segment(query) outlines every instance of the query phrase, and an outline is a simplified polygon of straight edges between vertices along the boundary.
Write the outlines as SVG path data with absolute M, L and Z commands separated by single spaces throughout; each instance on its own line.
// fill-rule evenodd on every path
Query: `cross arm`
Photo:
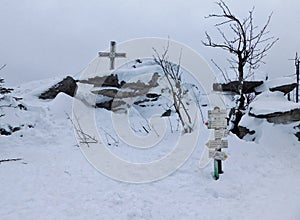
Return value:
M 110 53 L 111 52 L 98 52 L 98 55 L 101 57 L 109 57 Z
M 124 57 L 125 58 L 126 57 L 126 53 L 116 53 L 115 56 L 118 57 Z

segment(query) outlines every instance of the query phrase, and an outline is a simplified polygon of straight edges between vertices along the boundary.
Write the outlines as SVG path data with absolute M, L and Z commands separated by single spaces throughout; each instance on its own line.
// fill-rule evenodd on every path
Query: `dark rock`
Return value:
M 144 105 L 144 103 L 151 102 L 151 99 L 146 99 L 148 98 L 141 100 L 139 100 L 134 102 L 135 105 L 140 105 L 140 106 Z M 141 105 L 141 104 L 142 104 L 143 105 Z
M 270 88 L 269 90 L 273 92 L 275 91 L 279 91 L 285 94 L 288 94 L 289 93 L 297 87 L 297 83 L 293 83 L 291 84 L 278 86 Z
M 79 80 L 78 82 L 86 84 L 91 84 L 95 86 L 93 87 L 114 87 L 119 88 L 122 86 L 119 83 L 118 75 L 110 74 L 112 75 L 106 76 L 98 76 L 91 78 L 86 79 L 88 80 Z
M 21 127 L 14 127 L 12 130 L 12 132 L 15 132 L 21 130 Z
M 139 80 L 136 82 L 131 82 L 127 83 L 122 80 L 119 85 L 117 75 L 110 75 L 110 80 L 105 82 L 105 78 L 101 77 L 96 77 L 92 79 L 84 80 L 78 82 L 92 84 L 96 86 L 102 86 L 99 89 L 91 91 L 93 94 L 100 95 L 95 107 L 102 108 L 113 111 L 119 111 L 117 110 L 127 111 L 128 105 L 125 101 L 121 99 L 128 98 L 134 98 L 139 97 L 139 100 L 134 102 L 135 105 L 144 106 L 148 106 L 144 103 L 157 101 L 160 96 L 159 94 L 152 93 L 148 93 L 151 88 L 158 86 L 157 82 L 159 77 L 158 73 L 153 73 L 151 80 L 147 83 L 142 82 Z M 116 88 L 104 88 L 103 89 L 104 85 L 112 87 Z M 104 82 L 106 84 L 99 85 Z
M 240 84 L 239 81 L 232 81 L 228 83 L 214 83 L 213 85 L 213 89 L 214 91 L 225 92 L 232 92 L 238 94 L 239 94 L 239 88 Z M 243 87 L 242 92 L 245 94 L 252 93 L 256 93 L 255 88 L 263 84 L 263 81 L 244 81 L 243 83 Z
M 144 107 L 148 106 L 146 104 L 148 103 L 157 101 L 161 95 L 156 94 L 152 93 L 148 93 L 147 95 L 146 93 L 146 98 L 143 98 L 134 102 L 135 105 L 139 105 L 140 107 Z
M 239 85 L 240 85 L 238 81 L 231 81 L 233 82 L 225 83 L 214 83 L 213 85 L 213 89 L 214 91 L 225 92 L 232 92 L 238 94 L 239 94 Z M 244 94 L 253 93 L 259 93 L 261 92 L 257 92 L 256 89 L 257 87 L 263 84 L 263 81 L 244 81 L 243 86 L 243 90 L 242 90 Z M 296 83 L 292 83 L 290 84 L 277 86 L 269 88 L 269 90 L 273 92 L 276 91 L 283 92 L 281 93 L 287 94 L 296 88 L 297 84 Z
M 160 116 L 162 117 L 169 117 L 171 114 L 171 109 L 169 109 Z
M 157 80 L 158 80 L 159 75 L 156 73 L 154 73 L 151 79 L 148 83 L 149 84 L 144 83 L 139 80 L 136 82 L 132 82 L 128 83 L 122 82 L 122 84 L 120 88 L 112 89 L 100 89 L 96 91 L 92 91 L 92 93 L 112 98 L 120 98 L 118 99 L 126 98 L 130 98 L 144 95 L 148 93 L 151 88 L 158 86 Z
M 299 142 L 300 140 L 300 123 L 299 125 L 294 127 L 294 128 L 296 131 L 295 135 L 298 139 Z
M 151 80 L 149 82 L 149 86 L 152 87 L 157 87 L 158 85 L 157 80 L 158 82 L 159 75 L 156 71 L 152 76 Z
M 241 139 L 242 139 L 247 135 L 254 135 L 255 133 L 255 131 L 253 130 L 251 130 L 247 128 L 242 126 L 238 126 L 238 131 L 236 135 Z M 256 139 L 254 138 L 251 140 L 253 141 Z
M 110 111 L 117 111 L 124 108 L 121 107 L 127 106 L 126 102 L 125 102 L 121 100 L 110 99 L 112 100 L 101 102 L 97 102 L 95 106 L 98 108 L 103 108 Z
M 42 93 L 39 97 L 41 99 L 53 99 L 61 92 L 62 92 L 72 97 L 73 97 L 76 91 L 77 87 L 76 81 L 72 78 L 72 77 L 68 76 L 60 82 L 56 84 L 46 91 Z
M 0 94 L 7 94 L 12 92 L 13 90 L 14 89 L 8 88 L 4 88 L 0 87 Z
M 236 134 L 239 138 L 240 136 L 240 128 L 239 123 L 244 114 L 245 113 L 239 110 L 236 111 L 234 108 L 232 108 L 229 113 L 229 119 L 231 119 L 233 115 L 234 120 L 231 120 L 232 124 L 233 124 L 233 126 L 230 131 L 234 134 Z
M 100 102 L 97 102 L 95 106 L 98 108 L 103 108 L 109 110 L 111 110 L 111 105 L 112 107 L 113 98 L 112 100 Z
M 116 97 L 116 94 L 117 96 L 119 90 L 117 89 L 100 89 L 102 90 L 92 91 L 92 93 L 96 94 L 101 95 L 112 98 Z
M 7 129 L 3 128 L 0 128 L 0 135 L 4 135 L 7 136 L 12 134 L 13 133 L 21 130 L 21 127 L 13 127 L 9 125 Z
M 27 107 L 22 104 L 19 104 L 18 106 L 20 110 L 25 110 L 26 112 L 27 108 Z
M 5 130 L 7 129 L 1 128 L 0 129 L 0 135 L 4 135 L 7 136 L 12 134 L 12 132 L 10 131 Z
M 147 87 L 144 88 L 139 90 L 131 91 L 125 91 L 114 89 L 103 89 L 95 91 L 92 91 L 92 93 L 104 96 L 106 97 L 122 99 L 125 98 L 130 98 L 137 97 L 143 95 L 149 91 L 149 88 L 145 88 Z
M 161 96 L 161 94 L 152 93 L 149 93 L 145 95 L 147 96 L 145 97 L 150 98 L 157 98 Z
M 298 141 L 300 141 L 300 132 L 298 132 L 294 135 L 298 138 Z

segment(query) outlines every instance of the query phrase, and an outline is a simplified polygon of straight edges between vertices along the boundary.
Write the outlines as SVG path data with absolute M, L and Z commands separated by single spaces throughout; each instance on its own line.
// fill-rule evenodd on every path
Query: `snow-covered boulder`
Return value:
M 261 86 L 255 88 L 255 90 L 257 93 L 261 93 L 265 91 L 269 91 L 273 92 L 277 91 L 287 94 L 294 90 L 295 89 L 297 85 L 295 77 L 281 77 L 274 79 L 265 81 Z
M 249 116 L 266 119 L 269 122 L 277 124 L 285 124 L 300 121 L 300 104 L 289 101 L 285 98 L 283 93 L 279 92 L 272 92 L 266 91 L 256 97 L 249 107 Z
M 287 94 L 294 90 L 295 89 L 297 85 L 295 77 L 281 77 L 272 80 L 258 81 L 244 81 L 243 84 L 243 92 L 244 94 L 253 93 L 259 94 L 263 92 L 268 91 L 274 92 L 277 91 Z M 223 92 L 230 92 L 235 94 L 239 94 L 239 87 L 240 83 L 237 81 L 230 81 L 232 82 L 224 83 L 214 83 L 213 85 L 213 89 L 214 91 Z
M 250 141 L 255 141 L 263 135 L 264 131 L 262 125 L 271 123 L 275 126 L 285 126 L 285 128 L 289 129 L 290 134 L 297 136 L 300 142 L 300 104 L 288 101 L 282 92 L 274 92 L 266 91 L 256 97 L 250 105 L 247 113 L 244 115 L 239 123 L 239 138 Z

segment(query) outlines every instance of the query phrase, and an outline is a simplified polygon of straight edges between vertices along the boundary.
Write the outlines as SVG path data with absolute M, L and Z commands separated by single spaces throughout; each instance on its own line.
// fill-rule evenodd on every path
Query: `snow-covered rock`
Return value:
M 262 85 L 255 88 L 255 92 L 260 93 L 264 92 L 265 91 L 273 91 L 271 92 L 278 91 L 286 94 L 290 92 L 296 88 L 296 78 L 294 77 L 280 77 L 275 79 L 270 80 L 266 80 Z
M 279 92 L 272 92 L 266 91 L 255 98 L 249 107 L 249 115 L 258 118 L 264 118 L 273 123 L 290 123 L 300 121 L 300 104 L 292 102 L 287 100 L 283 93 Z
M 75 81 L 72 77 L 68 76 L 66 78 L 49 88 L 38 96 L 41 99 L 54 99 L 58 94 L 62 92 L 72 97 L 73 97 L 76 91 L 77 87 L 76 81 Z

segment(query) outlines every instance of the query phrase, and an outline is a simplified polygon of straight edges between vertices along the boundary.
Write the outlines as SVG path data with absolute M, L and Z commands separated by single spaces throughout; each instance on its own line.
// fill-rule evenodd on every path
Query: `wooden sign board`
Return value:
M 209 156 L 210 158 L 214 158 L 216 160 L 222 160 L 222 161 L 226 159 L 227 159 L 228 156 L 223 152 L 217 151 L 209 151 Z
M 227 127 L 227 120 L 222 120 L 224 121 L 209 121 L 208 124 L 208 128 L 211 129 L 217 129 L 221 128 L 222 129 L 226 129 Z
M 227 117 L 227 113 L 226 109 L 216 109 L 212 110 L 208 110 L 208 115 L 209 119 L 211 117 L 220 117 L 225 118 Z
M 225 129 L 216 129 L 218 130 L 214 130 L 214 135 L 215 139 L 220 139 L 224 138 L 228 136 L 228 131 Z
M 207 144 L 206 145 L 208 148 L 215 149 L 228 148 L 228 141 L 226 140 L 209 140 Z
M 223 128 L 223 129 L 227 128 L 227 118 L 226 120 L 227 114 L 226 109 L 221 109 L 216 108 L 216 109 L 208 111 L 208 128 L 210 129 L 214 129 Z

